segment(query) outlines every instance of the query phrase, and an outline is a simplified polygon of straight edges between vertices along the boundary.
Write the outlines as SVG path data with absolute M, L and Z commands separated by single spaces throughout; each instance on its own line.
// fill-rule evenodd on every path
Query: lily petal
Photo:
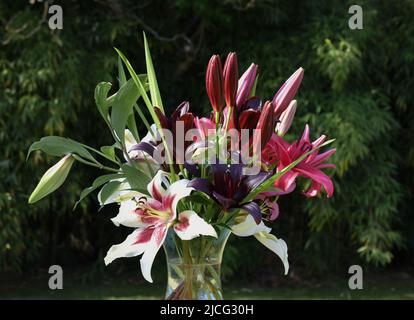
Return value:
M 133 136 L 130 130 L 129 129 L 125 129 L 124 136 L 126 150 L 130 150 L 137 142 Z
M 267 233 L 271 231 L 271 229 L 265 225 L 262 220 L 259 224 L 256 224 L 256 223 L 253 217 L 249 214 L 250 215 L 246 215 L 244 221 L 241 222 L 232 226 L 231 229 L 234 234 L 241 237 L 245 237 L 254 235 L 257 233 L 263 232 L 267 232 Z
M 141 269 L 143 276 L 148 282 L 152 283 L 153 281 L 151 275 L 151 271 L 154 259 L 165 239 L 167 234 L 167 226 L 163 225 L 155 229 L 149 242 L 146 244 L 145 251 L 140 261 Z
M 258 224 L 263 220 L 261 220 L 262 216 L 260 207 L 259 206 L 256 202 L 252 202 L 245 204 L 242 207 L 241 205 L 241 209 L 249 213 L 254 219 L 257 225 Z
M 139 255 L 143 253 L 145 249 L 145 243 L 137 243 L 137 239 L 142 235 L 145 229 L 135 229 L 121 244 L 111 246 L 111 247 L 107 253 L 106 257 L 104 259 L 105 265 L 109 264 L 114 260 L 118 258 L 125 257 L 134 257 Z
M 152 197 L 153 198 L 159 201 L 161 201 L 162 197 L 166 194 L 166 191 L 170 185 L 170 182 L 168 178 L 169 177 L 169 173 L 159 170 L 156 174 L 152 180 L 148 185 L 147 189 L 149 193 Z
M 285 275 L 288 273 L 289 267 L 287 248 L 287 244 L 286 243 L 283 239 L 279 239 L 277 238 L 272 234 L 265 232 L 261 232 L 255 234 L 256 239 L 273 252 L 277 255 L 279 256 L 283 263 L 285 271 Z
M 239 107 L 249 98 L 253 86 L 255 81 L 258 67 L 256 64 L 252 63 L 250 66 L 243 74 L 240 78 L 238 82 L 238 87 L 236 99 L 236 106 Z
M 117 226 L 122 225 L 124 226 L 136 228 L 145 226 L 146 224 L 141 221 L 140 217 L 136 212 L 137 207 L 137 203 L 135 200 L 129 199 L 131 200 L 122 201 L 120 205 L 119 212 L 117 216 L 111 219 L 112 222 Z M 137 198 L 138 200 L 140 196 L 138 196 Z M 141 196 L 144 197 L 144 195 Z
M 300 173 L 304 176 L 311 179 L 317 183 L 322 185 L 324 188 L 326 192 L 328 197 L 332 197 L 334 190 L 334 186 L 332 181 L 329 176 L 328 176 L 320 170 L 315 168 L 302 165 L 295 170 Z
M 217 234 L 214 228 L 203 219 L 199 216 L 198 216 L 196 212 L 189 210 L 179 213 L 179 222 L 174 225 L 174 229 L 178 236 L 183 240 L 190 240 L 195 238 L 201 235 L 210 236 L 217 238 Z
M 200 118 L 196 117 L 195 119 L 194 117 L 194 124 L 195 126 L 198 130 L 200 134 L 202 140 L 204 140 L 208 137 L 209 133 L 209 129 L 211 134 L 216 128 L 216 127 L 215 123 L 211 120 L 207 118 L 204 117 Z
M 194 189 L 195 188 L 189 187 L 187 186 L 190 180 L 184 179 L 178 181 L 173 183 L 168 189 L 168 190 L 163 199 L 163 203 L 167 206 L 170 206 L 173 215 L 174 220 L 176 216 L 176 208 L 179 201 L 183 198 L 189 196 Z

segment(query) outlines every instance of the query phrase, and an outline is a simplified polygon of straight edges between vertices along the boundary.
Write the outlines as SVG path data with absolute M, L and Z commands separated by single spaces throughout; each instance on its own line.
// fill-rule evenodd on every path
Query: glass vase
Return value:
M 168 232 L 166 239 L 163 246 L 166 254 L 168 277 L 167 287 L 165 297 L 168 300 L 223 300 L 221 280 L 221 265 L 223 252 L 227 241 L 231 231 L 223 227 L 218 233 L 218 238 L 207 236 L 200 236 L 194 239 L 186 241 L 179 238 L 171 228 Z

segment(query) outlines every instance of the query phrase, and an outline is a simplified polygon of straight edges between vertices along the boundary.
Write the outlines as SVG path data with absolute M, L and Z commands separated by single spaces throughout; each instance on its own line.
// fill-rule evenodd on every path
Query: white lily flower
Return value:
M 176 233 L 184 240 L 188 240 L 201 235 L 217 236 L 213 227 L 208 224 L 193 211 L 185 211 L 177 214 L 177 204 L 183 198 L 189 195 L 193 189 L 186 187 L 189 181 L 184 179 L 171 184 L 168 178 L 169 174 L 159 170 L 148 186 L 148 191 L 151 197 L 150 198 L 135 191 L 130 193 L 131 198 L 121 202 L 120 209 L 118 215 L 112 220 L 116 226 L 122 225 L 137 228 L 129 235 L 125 241 L 120 244 L 112 246 L 105 257 L 105 264 L 107 265 L 117 258 L 124 257 L 131 257 L 143 254 L 140 261 L 142 274 L 147 281 L 152 282 L 151 271 L 152 265 L 156 255 L 166 237 L 168 229 L 173 226 Z
M 136 160 L 142 160 L 149 161 L 152 165 L 157 164 L 155 160 L 143 151 L 141 150 L 133 150 L 133 147 L 137 145 L 138 143 L 129 129 L 125 129 L 124 135 L 125 147 L 128 153 L 129 158 Z M 140 142 L 152 144 L 158 144 L 161 139 L 160 135 L 155 124 L 152 124 L 150 128 L 151 131 L 148 131 L 146 135 L 142 138 Z M 128 160 L 125 154 L 124 156 L 125 159 Z
M 283 263 L 285 271 L 285 276 L 288 272 L 289 268 L 287 246 L 286 242 L 282 239 L 278 239 L 274 235 L 270 233 L 271 230 L 272 229 L 264 225 L 263 220 L 257 225 L 253 217 L 249 214 L 247 214 L 242 222 L 236 224 L 231 227 L 233 234 L 243 237 L 252 236 L 252 235 L 261 243 L 266 247 L 279 256 Z

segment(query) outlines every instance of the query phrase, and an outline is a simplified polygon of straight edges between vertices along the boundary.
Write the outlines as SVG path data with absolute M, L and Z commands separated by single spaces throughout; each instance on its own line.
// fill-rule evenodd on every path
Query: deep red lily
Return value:
M 275 124 L 273 108 L 273 104 L 269 101 L 266 101 L 261 111 L 260 117 L 257 123 L 256 130 L 260 131 L 259 132 L 259 136 L 253 136 L 253 150 L 254 154 L 256 154 L 265 147 L 268 142 L 272 136 L 275 128 Z M 258 140 L 260 144 L 261 149 L 258 150 L 259 145 Z M 260 137 L 259 141 L 257 137 Z
M 223 108 L 225 103 L 224 98 L 223 75 L 223 71 L 221 61 L 219 55 L 213 55 L 210 60 L 207 67 L 206 76 L 206 89 L 213 109 L 216 113 L 221 112 Z
M 312 180 L 311 186 L 305 191 L 305 195 L 310 197 L 316 196 L 323 185 L 328 197 L 333 196 L 334 187 L 331 179 L 320 169 L 336 167 L 330 163 L 323 162 L 337 150 L 334 148 L 320 154 L 315 150 L 296 166 L 285 174 L 275 182 L 275 187 L 283 191 L 290 190 L 297 177 L 301 176 Z M 309 137 L 309 128 L 307 124 L 300 140 L 290 144 L 274 133 L 266 148 L 262 151 L 262 160 L 268 164 L 277 164 L 277 170 L 280 171 L 289 165 L 294 161 L 312 149 L 321 145 L 325 140 L 327 136 L 323 135 L 311 143 Z
M 236 96 L 238 88 L 238 82 L 239 78 L 237 57 L 236 53 L 232 52 L 228 54 L 226 59 L 223 72 L 224 84 L 224 94 L 227 107 L 234 107 L 236 103 Z

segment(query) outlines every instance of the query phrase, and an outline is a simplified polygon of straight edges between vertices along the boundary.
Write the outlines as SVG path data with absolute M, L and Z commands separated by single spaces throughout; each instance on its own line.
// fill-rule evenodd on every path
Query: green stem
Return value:
M 119 163 L 100 151 L 94 148 L 84 144 L 81 145 L 88 149 L 94 152 L 110 161 L 114 163 L 119 165 Z
M 95 163 L 87 161 L 80 157 L 75 154 L 71 155 L 78 161 L 87 165 L 95 167 L 101 169 L 113 172 L 119 173 L 119 170 L 109 167 L 103 165 L 99 163 Z
M 219 112 L 216 112 L 215 115 L 216 131 L 216 158 L 220 157 L 219 156 L 219 125 L 219 120 L 220 116 Z
M 226 130 L 225 129 L 226 136 L 227 134 L 230 121 L 233 111 L 233 107 L 229 106 L 228 115 L 226 122 L 226 128 L 225 126 Z

